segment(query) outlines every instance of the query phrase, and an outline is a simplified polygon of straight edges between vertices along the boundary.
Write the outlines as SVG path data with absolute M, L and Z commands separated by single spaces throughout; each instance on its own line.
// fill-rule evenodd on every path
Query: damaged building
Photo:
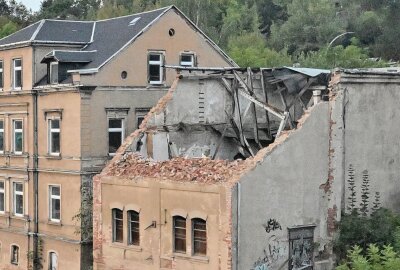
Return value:
M 129 136 L 106 168 L 94 178 L 94 269 L 236 269 L 240 270 L 291 269 L 333 269 L 335 263 L 331 245 L 342 211 L 346 209 L 347 187 L 346 174 L 350 165 L 355 171 L 355 186 L 358 191 L 362 181 L 361 172 L 368 169 L 371 180 L 370 192 L 380 192 L 382 205 L 398 211 L 400 189 L 398 184 L 400 143 L 397 122 L 400 112 L 396 104 L 400 97 L 400 73 L 398 69 L 340 70 L 331 73 L 323 70 L 285 68 L 277 69 L 181 69 L 180 74 L 169 91 L 149 113 L 140 128 Z

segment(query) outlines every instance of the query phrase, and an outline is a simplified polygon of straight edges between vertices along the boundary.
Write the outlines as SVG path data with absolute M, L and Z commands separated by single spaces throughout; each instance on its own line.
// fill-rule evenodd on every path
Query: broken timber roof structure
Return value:
M 166 67 L 178 69 L 179 75 L 166 96 L 153 108 L 142 124 L 140 129 L 131 135 L 120 150 L 138 154 L 145 159 L 149 158 L 155 161 L 163 161 L 175 158 L 192 158 L 207 157 L 211 159 L 226 160 L 244 159 L 256 155 L 258 151 L 272 143 L 275 139 L 281 135 L 283 130 L 295 128 L 299 119 L 307 108 L 327 93 L 327 86 L 330 75 L 330 71 L 322 70 L 287 68 L 271 69 L 211 68 Z

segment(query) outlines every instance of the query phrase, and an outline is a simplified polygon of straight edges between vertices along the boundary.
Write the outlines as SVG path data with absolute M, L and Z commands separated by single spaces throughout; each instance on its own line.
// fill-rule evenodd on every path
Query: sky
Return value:
M 16 1 L 21 2 L 26 6 L 34 11 L 38 11 L 40 7 L 41 0 L 18 0 Z

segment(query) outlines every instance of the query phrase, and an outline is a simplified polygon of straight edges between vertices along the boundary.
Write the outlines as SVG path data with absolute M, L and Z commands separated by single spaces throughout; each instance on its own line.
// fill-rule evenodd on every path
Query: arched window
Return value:
M 134 245 L 138 246 L 140 245 L 140 241 L 139 222 L 139 213 L 135 211 L 131 210 L 127 212 L 128 214 L 128 230 L 129 234 L 128 243 L 130 245 Z
M 115 208 L 113 209 L 112 210 L 112 220 L 113 232 L 112 239 L 113 237 L 113 242 L 123 242 L 123 211 L 119 209 Z
M 184 218 L 180 216 L 174 216 L 173 219 L 173 227 L 174 247 L 174 252 L 182 253 L 186 253 L 186 218 Z
M 204 256 L 207 254 L 207 232 L 206 221 L 202 219 L 198 218 L 194 218 L 193 220 L 192 218 L 192 227 L 193 247 L 192 245 L 193 251 L 193 255 L 197 255 Z
M 10 259 L 11 264 L 18 265 L 19 261 L 19 247 L 16 245 L 12 245 L 11 248 L 11 261 Z
M 58 268 L 58 257 L 56 253 L 54 252 L 49 252 L 49 265 L 48 269 L 51 270 L 57 270 Z

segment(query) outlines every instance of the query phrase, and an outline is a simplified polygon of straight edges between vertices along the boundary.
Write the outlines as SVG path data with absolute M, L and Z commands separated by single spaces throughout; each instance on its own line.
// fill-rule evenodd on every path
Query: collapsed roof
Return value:
M 149 113 L 139 129 L 130 136 L 119 150 L 117 156 L 105 170 L 104 174 L 113 175 L 146 176 L 156 178 L 171 177 L 178 181 L 183 179 L 202 182 L 226 182 L 233 177 L 219 171 L 244 171 L 253 161 L 259 151 L 271 145 L 287 129 L 294 129 L 306 110 L 326 94 L 330 72 L 325 70 L 308 70 L 287 68 L 273 69 L 208 68 L 194 68 L 175 67 L 180 74 L 169 91 Z M 187 164 L 182 167 L 175 164 Z

